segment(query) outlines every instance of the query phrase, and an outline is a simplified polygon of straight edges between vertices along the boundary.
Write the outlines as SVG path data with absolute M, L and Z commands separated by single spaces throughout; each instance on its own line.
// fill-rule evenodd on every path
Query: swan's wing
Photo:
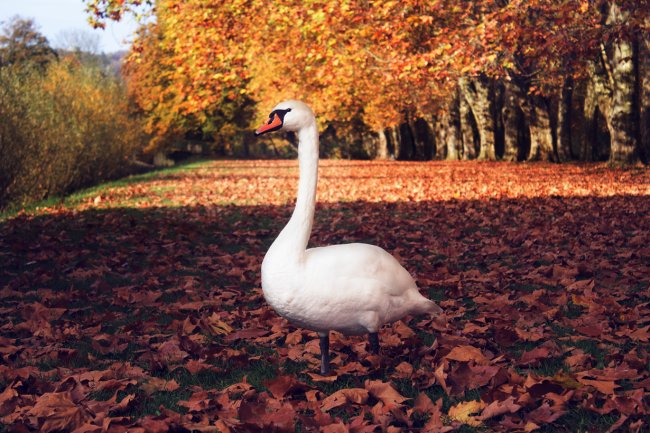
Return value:
M 387 294 L 394 296 L 399 296 L 407 290 L 416 287 L 415 281 L 394 257 L 379 247 L 367 244 L 355 243 L 315 248 L 307 250 L 304 270 L 308 281 L 320 281 L 348 279 L 355 280 L 366 280 L 366 284 L 383 287 Z
M 349 335 L 355 335 L 367 332 L 376 332 L 382 324 L 395 321 L 411 313 L 419 313 L 429 311 L 424 306 L 430 302 L 421 296 L 414 286 L 395 295 L 391 294 L 391 290 L 375 278 L 346 277 L 341 276 L 325 280 L 309 281 L 308 285 L 301 288 L 300 292 L 293 297 L 287 308 L 280 313 L 296 324 L 313 329 L 336 330 Z

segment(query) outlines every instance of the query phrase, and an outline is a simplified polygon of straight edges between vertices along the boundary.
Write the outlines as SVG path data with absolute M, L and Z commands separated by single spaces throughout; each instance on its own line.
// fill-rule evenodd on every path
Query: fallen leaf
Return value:
M 334 408 L 351 403 L 362 404 L 368 400 L 369 393 L 366 389 L 354 388 L 345 388 L 337 391 L 324 399 L 321 403 L 321 410 L 328 411 Z
M 487 407 L 485 403 L 481 401 L 468 401 L 466 402 L 462 402 L 450 408 L 448 414 L 451 419 L 472 426 L 477 427 L 481 425 L 482 423 L 478 416 L 472 416 Z
M 445 356 L 445 359 L 463 362 L 467 362 L 471 361 L 475 362 L 479 364 L 488 364 L 489 360 L 483 355 L 480 349 L 470 346 L 457 346 L 452 349 L 450 353 Z

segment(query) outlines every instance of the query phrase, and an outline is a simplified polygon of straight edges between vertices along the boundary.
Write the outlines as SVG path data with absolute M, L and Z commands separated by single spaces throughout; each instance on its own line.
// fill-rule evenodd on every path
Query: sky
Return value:
M 128 16 L 123 17 L 120 23 L 108 22 L 105 29 L 94 29 L 88 24 L 85 9 L 85 3 L 81 0 L 0 0 L 0 21 L 2 25 L 15 15 L 19 15 L 24 18 L 33 18 L 40 31 L 48 38 L 51 46 L 58 47 L 58 43 L 63 37 L 63 31 L 82 31 L 91 33 L 99 36 L 99 50 L 108 53 L 128 49 L 130 36 L 137 27 L 134 17 Z

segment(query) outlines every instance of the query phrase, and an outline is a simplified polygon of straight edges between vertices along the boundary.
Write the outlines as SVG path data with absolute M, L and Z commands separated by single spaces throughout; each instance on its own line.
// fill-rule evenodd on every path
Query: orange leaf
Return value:
M 328 411 L 332 409 L 349 403 L 363 404 L 368 400 L 369 393 L 366 389 L 356 388 L 345 388 L 337 391 L 323 400 L 321 404 L 321 410 Z
M 463 362 L 473 361 L 479 364 L 488 364 L 489 360 L 483 355 L 480 349 L 470 346 L 458 346 L 453 348 L 451 352 L 444 357 L 445 359 Z
M 409 399 L 400 395 L 390 384 L 378 380 L 374 381 L 366 380 L 365 385 L 365 389 L 374 397 L 383 402 L 386 407 L 390 409 L 400 406 L 405 401 Z

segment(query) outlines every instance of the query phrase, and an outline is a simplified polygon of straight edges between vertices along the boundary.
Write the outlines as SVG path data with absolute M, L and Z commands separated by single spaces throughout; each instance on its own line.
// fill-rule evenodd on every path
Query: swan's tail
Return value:
M 441 314 L 443 311 L 436 303 L 422 296 L 416 288 L 414 292 L 414 304 L 413 313 L 418 314 Z

